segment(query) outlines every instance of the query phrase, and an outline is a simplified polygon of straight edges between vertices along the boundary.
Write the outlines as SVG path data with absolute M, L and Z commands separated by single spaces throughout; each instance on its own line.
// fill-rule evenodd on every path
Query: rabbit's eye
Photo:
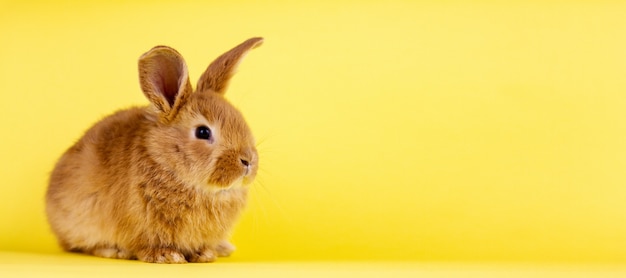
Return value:
M 211 137 L 211 130 L 206 126 L 200 126 L 196 128 L 195 134 L 196 138 L 200 139 L 209 140 Z

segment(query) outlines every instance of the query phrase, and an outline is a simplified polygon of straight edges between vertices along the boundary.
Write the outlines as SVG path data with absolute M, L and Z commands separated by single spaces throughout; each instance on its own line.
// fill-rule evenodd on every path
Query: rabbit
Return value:
M 186 63 L 177 51 L 167 46 L 156 46 L 141 56 L 138 62 L 140 87 L 151 104 L 119 111 L 99 121 L 62 155 L 51 174 L 46 194 L 46 212 L 48 221 L 62 249 L 106 258 L 131 259 L 154 263 L 214 262 L 218 257 L 228 256 L 236 249 L 228 240 L 232 228 L 245 205 L 248 191 L 257 173 L 259 159 L 252 133 L 242 114 L 223 97 L 229 81 L 242 58 L 252 49 L 262 44 L 263 38 L 251 38 L 218 57 L 201 76 L 194 91 L 189 80 Z

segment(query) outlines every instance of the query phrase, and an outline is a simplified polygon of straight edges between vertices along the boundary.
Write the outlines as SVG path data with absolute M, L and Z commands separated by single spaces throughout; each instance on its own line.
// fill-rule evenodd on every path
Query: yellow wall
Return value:
M 0 250 L 48 252 L 58 250 L 43 216 L 43 193 L 54 162 L 92 123 L 116 109 L 147 102 L 138 88 L 136 66 L 138 56 L 156 44 L 175 46 L 185 57 L 194 81 L 214 57 L 250 36 L 264 36 L 267 42 L 247 56 L 227 95 L 243 111 L 259 140 L 262 168 L 248 208 L 233 237 L 239 247 L 235 260 L 313 259 L 466 260 L 607 261 L 626 263 L 626 24 L 626 3 L 619 1 L 518 1 L 502 3 L 484 1 L 247 1 L 104 1 L 100 4 L 60 1 L 2 1 L 0 9 Z

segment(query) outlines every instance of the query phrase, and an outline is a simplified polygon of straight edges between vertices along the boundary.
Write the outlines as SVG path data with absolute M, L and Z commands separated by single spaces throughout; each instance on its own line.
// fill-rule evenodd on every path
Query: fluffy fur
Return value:
M 223 98 L 226 86 L 240 60 L 251 49 L 263 43 L 261 38 L 252 38 L 220 56 L 207 69 L 198 82 L 195 93 L 189 81 L 186 63 L 178 52 L 169 47 L 158 46 L 141 56 L 139 63 L 139 74 L 142 91 L 151 102 L 150 106 L 119 111 L 97 123 L 61 157 L 51 175 L 46 198 L 46 209 L 49 222 L 63 250 L 121 259 L 137 259 L 148 262 L 163 263 L 210 262 L 221 256 L 228 256 L 235 248 L 226 240 L 245 203 L 248 187 L 254 179 L 258 166 L 258 157 L 253 136 L 241 113 Z M 213 133 L 210 141 L 194 137 L 196 128 L 202 125 L 209 127 Z

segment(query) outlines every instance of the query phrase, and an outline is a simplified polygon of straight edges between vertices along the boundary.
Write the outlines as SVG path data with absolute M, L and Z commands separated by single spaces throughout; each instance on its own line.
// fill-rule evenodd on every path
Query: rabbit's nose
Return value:
M 245 159 L 241 158 L 240 160 L 243 165 L 247 167 L 248 165 L 249 167 L 249 161 Z
M 251 170 L 250 161 L 248 159 L 240 158 L 240 160 L 242 164 L 244 167 L 244 176 L 248 176 L 250 174 Z
M 256 162 L 256 153 L 254 149 L 245 149 L 240 151 L 239 155 L 240 161 L 244 167 L 252 167 Z

